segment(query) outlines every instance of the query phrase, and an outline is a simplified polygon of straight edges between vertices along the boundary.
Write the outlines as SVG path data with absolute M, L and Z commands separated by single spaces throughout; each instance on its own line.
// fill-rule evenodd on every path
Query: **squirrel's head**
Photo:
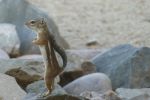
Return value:
M 44 18 L 40 18 L 42 19 L 31 20 L 25 23 L 26 26 L 36 32 L 40 32 L 44 31 L 47 27 L 46 22 L 45 23 Z

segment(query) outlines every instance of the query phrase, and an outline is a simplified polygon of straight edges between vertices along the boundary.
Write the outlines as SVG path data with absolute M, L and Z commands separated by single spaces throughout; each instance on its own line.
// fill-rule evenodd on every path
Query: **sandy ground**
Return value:
M 86 43 L 91 40 L 96 40 L 99 44 L 91 48 L 108 48 L 121 44 L 130 43 L 128 44 L 133 44 L 137 46 L 150 46 L 150 0 L 29 0 L 30 2 L 44 10 L 52 17 L 58 26 L 61 34 L 68 42 L 70 44 L 71 48 L 81 49 L 82 48 L 87 48 Z

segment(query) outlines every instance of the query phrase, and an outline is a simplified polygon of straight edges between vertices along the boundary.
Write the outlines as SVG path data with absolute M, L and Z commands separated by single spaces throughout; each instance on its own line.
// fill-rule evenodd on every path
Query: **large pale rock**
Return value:
M 5 50 L 0 49 L 0 59 L 10 59 L 9 55 L 4 51 Z
M 66 42 L 60 35 L 57 27 L 53 20 L 44 12 L 40 10 L 36 7 L 30 4 L 25 0 L 15 0 L 15 2 L 11 0 L 1 0 L 0 3 L 0 23 L 11 23 L 16 25 L 16 29 L 20 40 L 21 40 L 21 49 L 20 47 L 21 53 L 25 54 L 30 53 L 39 53 L 39 51 L 38 46 L 33 45 L 31 41 L 32 41 L 36 34 L 35 34 L 30 30 L 25 27 L 24 23 L 28 20 L 37 18 L 41 17 L 45 18 L 49 28 L 52 34 L 56 37 L 56 41 L 57 41 L 59 45 L 65 48 L 69 48 L 69 46 Z
M 135 89 L 134 89 L 120 88 L 119 87 L 116 91 L 119 97 L 123 100 L 150 100 L 150 88 Z
M 20 42 L 17 31 L 16 30 L 16 26 L 12 24 L 5 23 L 1 23 L 3 24 L 0 24 L 0 48 L 2 49 L 11 55 L 18 55 L 19 53 L 20 46 Z
M 137 48 L 130 45 L 121 45 L 116 47 L 115 47 L 108 51 L 104 53 L 97 56 L 98 57 L 93 58 L 93 62 L 96 66 L 98 72 L 102 72 L 108 75 L 112 81 L 113 88 L 115 89 L 119 87 L 134 88 L 150 87 L 150 60 L 149 62 L 150 56 L 150 48 L 146 47 Z
M 22 90 L 17 83 L 13 77 L 7 75 L 1 74 L 0 75 L 0 81 L 1 79 L 0 84 L 0 98 L 3 98 L 0 100 L 22 100 L 26 94 L 25 91 Z
M 105 74 L 99 73 L 94 73 L 92 74 L 86 75 L 79 78 L 70 83 L 63 87 L 66 91 L 68 93 L 74 95 L 79 95 L 83 92 L 88 91 L 94 91 L 99 93 L 103 93 L 107 91 L 112 89 L 111 85 L 111 81 L 110 80 Z

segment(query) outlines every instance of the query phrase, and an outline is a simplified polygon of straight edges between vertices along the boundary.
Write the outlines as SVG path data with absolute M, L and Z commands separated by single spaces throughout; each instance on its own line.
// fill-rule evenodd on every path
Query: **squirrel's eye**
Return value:
M 36 22 L 34 21 L 29 22 L 32 24 L 33 24 Z

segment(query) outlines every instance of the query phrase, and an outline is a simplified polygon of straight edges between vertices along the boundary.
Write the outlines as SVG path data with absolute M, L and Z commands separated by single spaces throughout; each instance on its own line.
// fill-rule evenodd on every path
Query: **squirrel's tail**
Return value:
M 67 64 L 67 56 L 64 49 L 57 44 L 54 38 L 54 36 L 52 36 L 51 38 L 50 36 L 50 40 L 53 42 L 51 42 L 53 46 L 54 50 L 56 50 L 57 53 L 58 51 L 58 53 L 61 57 L 63 61 L 63 68 L 65 68 Z

